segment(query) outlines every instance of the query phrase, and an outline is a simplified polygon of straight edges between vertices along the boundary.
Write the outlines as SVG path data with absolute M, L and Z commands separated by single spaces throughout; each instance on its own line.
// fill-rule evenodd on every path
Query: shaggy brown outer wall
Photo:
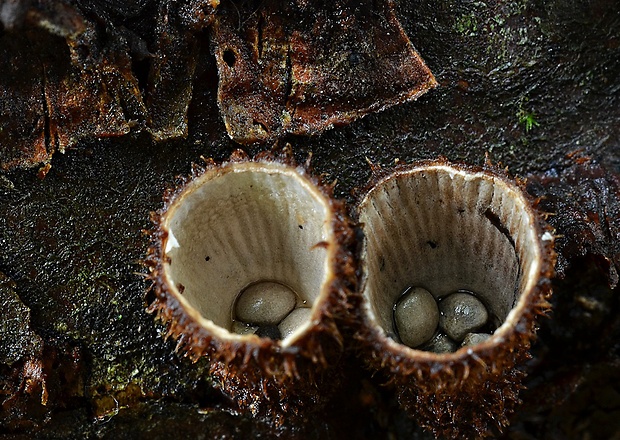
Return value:
M 551 279 L 554 273 L 555 255 L 552 241 L 539 241 L 543 258 L 539 281 L 530 295 L 526 310 L 500 347 L 497 343 L 479 346 L 470 355 L 465 351 L 448 355 L 433 355 L 423 359 L 414 359 L 394 350 L 387 343 L 387 337 L 372 324 L 364 311 L 355 336 L 361 351 L 376 355 L 363 357 L 370 369 L 384 373 L 388 384 L 396 390 L 399 402 L 416 421 L 435 435 L 454 439 L 473 436 L 482 437 L 501 431 L 509 422 L 507 416 L 513 413 L 520 402 L 518 394 L 523 387 L 522 382 L 526 373 L 516 368 L 530 358 L 529 348 L 536 336 L 536 315 L 546 315 L 550 308 L 549 299 L 552 292 Z M 361 195 L 360 201 L 372 187 L 392 173 L 410 168 L 404 165 L 393 168 L 385 169 L 374 166 L 371 180 Z M 509 179 L 507 172 L 491 164 L 481 167 L 461 164 L 459 168 L 472 172 L 486 172 L 504 180 Z M 538 238 L 546 232 L 554 232 L 539 216 L 535 225 Z M 534 199 L 525 192 L 525 181 L 516 181 L 535 212 L 540 201 Z M 437 160 L 420 162 L 415 165 L 447 165 L 448 161 L 444 157 Z
M 325 383 L 339 380 L 337 366 L 343 350 L 343 338 L 339 328 L 341 322 L 350 321 L 348 317 L 359 303 L 357 291 L 358 279 L 354 262 L 355 235 L 343 203 L 333 199 L 332 188 L 310 174 L 309 165 L 299 167 L 289 154 L 258 153 L 252 160 L 240 149 L 232 154 L 229 163 L 252 161 L 279 162 L 295 167 L 307 179 L 317 186 L 328 201 L 334 215 L 332 225 L 338 249 L 332 264 L 333 278 L 330 282 L 328 298 L 321 304 L 319 325 L 292 346 L 283 348 L 279 341 L 262 338 L 260 345 L 242 342 L 221 341 L 192 318 L 174 296 L 164 280 L 163 244 L 168 234 L 158 227 L 163 216 L 182 191 L 187 183 L 218 166 L 212 159 L 206 160 L 206 167 L 194 166 L 191 177 L 181 179 L 176 188 L 169 188 L 164 195 L 164 207 L 151 215 L 156 228 L 151 233 L 152 242 L 145 263 L 150 272 L 148 277 L 153 283 L 156 297 L 147 310 L 157 315 L 167 326 L 167 335 L 177 339 L 177 349 L 195 362 L 203 356 L 208 358 L 215 385 L 234 399 L 241 410 L 281 425 L 286 417 L 304 418 L 330 396 L 327 390 L 336 388 Z

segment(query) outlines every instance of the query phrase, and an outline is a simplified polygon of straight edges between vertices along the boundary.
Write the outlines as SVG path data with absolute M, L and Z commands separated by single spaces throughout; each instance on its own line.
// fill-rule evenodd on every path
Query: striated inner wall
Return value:
M 239 293 L 251 283 L 266 280 L 277 281 L 290 287 L 311 307 L 320 295 L 327 276 L 327 262 L 329 247 L 315 245 L 321 242 L 331 242 L 329 214 L 321 194 L 306 180 L 276 164 L 260 165 L 248 163 L 234 166 L 233 170 L 220 175 L 209 173 L 193 183 L 191 188 L 170 210 L 166 218 L 166 227 L 170 230 L 165 253 L 171 258 L 166 268 L 167 274 L 184 298 L 207 319 L 219 326 L 230 330 L 233 305 Z
M 371 311 L 387 334 L 393 334 L 392 314 L 394 303 L 408 286 L 422 286 L 438 298 L 462 289 L 475 293 L 487 307 L 495 328 L 502 324 L 521 296 L 533 287 L 538 268 L 539 245 L 532 212 L 518 190 L 508 186 L 501 180 L 482 173 L 468 173 L 439 166 L 395 174 L 375 187 L 361 204 L 359 214 L 366 238 L 363 261 L 365 273 L 364 290 Z

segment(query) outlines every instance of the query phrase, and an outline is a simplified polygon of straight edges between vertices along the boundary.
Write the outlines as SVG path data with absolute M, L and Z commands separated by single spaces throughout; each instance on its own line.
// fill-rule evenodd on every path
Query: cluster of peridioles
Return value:
M 402 407 L 423 426 L 436 434 L 451 437 L 489 434 L 504 427 L 515 408 L 523 375 L 518 368 L 528 358 L 529 345 L 535 336 L 536 316 L 547 310 L 554 259 L 553 236 L 519 182 L 491 165 L 480 167 L 451 163 L 444 159 L 373 170 L 373 177 L 350 218 L 343 203 L 334 199 L 330 188 L 285 154 L 261 153 L 252 159 L 237 151 L 227 163 L 207 162 L 206 168 L 195 168 L 192 177 L 166 193 L 164 207 L 152 216 L 156 225 L 147 261 L 157 298 L 151 306 L 168 324 L 169 331 L 192 358 L 208 357 L 216 384 L 236 398 L 239 409 L 278 423 L 322 402 L 329 368 L 336 368 L 343 350 L 355 346 L 369 369 L 386 373 Z M 432 346 L 447 337 L 449 349 Z M 343 334 L 353 334 L 352 340 L 343 340 Z

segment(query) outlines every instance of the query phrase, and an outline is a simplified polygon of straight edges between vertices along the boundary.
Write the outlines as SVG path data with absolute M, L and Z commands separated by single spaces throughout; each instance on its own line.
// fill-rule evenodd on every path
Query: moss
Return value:
M 476 35 L 478 31 L 478 27 L 475 15 L 472 13 L 461 16 L 457 18 L 455 23 L 454 28 L 457 32 L 463 36 L 472 37 Z
M 534 128 L 540 126 L 540 122 L 537 119 L 537 117 L 533 110 L 531 110 L 532 105 L 529 100 L 528 96 L 521 96 L 518 100 L 518 108 L 516 114 L 517 124 L 522 127 L 526 133 L 530 132 Z
M 537 127 L 541 124 L 536 120 L 536 116 L 533 112 L 529 112 L 521 108 L 517 114 L 518 123 L 523 126 L 526 132 L 528 132 L 535 127 Z

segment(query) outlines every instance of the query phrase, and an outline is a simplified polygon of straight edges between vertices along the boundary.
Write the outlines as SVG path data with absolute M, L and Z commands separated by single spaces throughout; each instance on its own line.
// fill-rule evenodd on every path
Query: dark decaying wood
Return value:
M 205 361 L 192 362 L 175 351 L 176 342 L 164 339 L 165 327 L 144 311 L 154 298 L 142 264 L 150 243 L 142 231 L 151 227 L 148 214 L 161 208 L 163 191 L 203 156 L 220 162 L 243 144 L 249 153 L 289 144 L 299 163 L 311 156 L 313 167 L 351 209 L 372 168 L 441 157 L 481 166 L 488 156 L 522 178 L 555 232 L 558 258 L 549 319 L 542 319 L 516 410 L 501 438 L 616 438 L 620 428 L 620 298 L 618 285 L 620 237 L 620 4 L 614 0 L 433 1 L 211 0 L 0 0 L 0 304 L 0 438 L 288 438 L 432 438 L 396 405 L 396 396 L 383 386 L 387 378 L 368 373 L 357 356 L 351 335 L 343 335 L 345 351 L 337 387 L 320 414 L 310 412 L 279 427 L 235 413 L 235 404 L 216 390 Z

